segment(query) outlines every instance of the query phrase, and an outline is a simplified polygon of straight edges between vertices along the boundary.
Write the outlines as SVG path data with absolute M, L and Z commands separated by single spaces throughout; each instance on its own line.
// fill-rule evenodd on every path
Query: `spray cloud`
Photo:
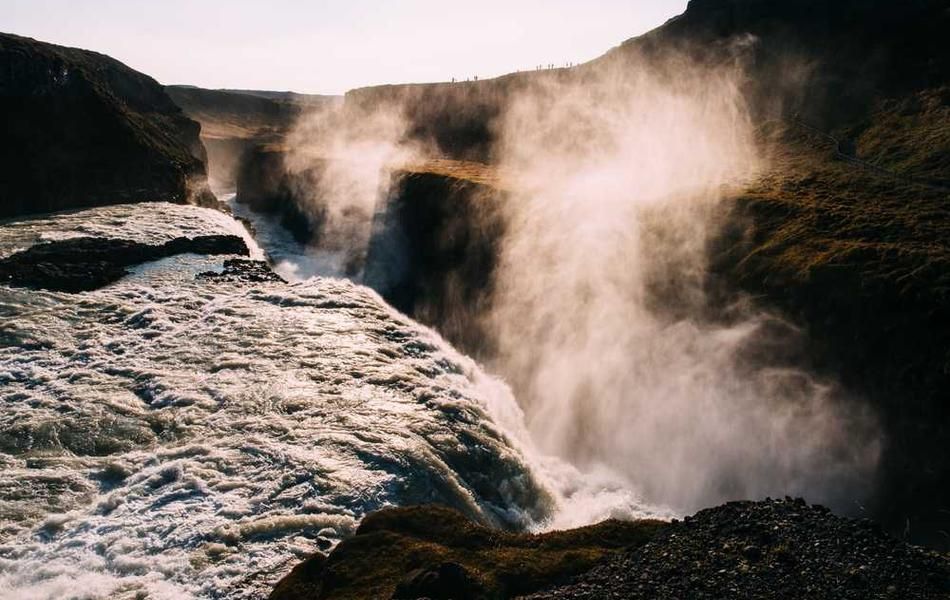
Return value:
M 382 104 L 369 111 L 352 111 L 343 106 L 324 107 L 307 113 L 299 119 L 287 140 L 288 151 L 284 160 L 292 187 L 291 194 L 298 206 L 309 216 L 315 231 L 315 239 L 310 250 L 312 264 L 295 274 L 301 279 L 314 274 L 344 276 L 359 280 L 371 232 L 374 211 L 378 203 L 386 198 L 391 180 L 390 170 L 413 159 L 421 153 L 420 145 L 407 138 L 407 124 L 400 106 L 393 104 Z
M 878 454 L 876 428 L 871 418 L 843 402 L 836 387 L 792 366 L 771 361 L 760 350 L 769 344 L 794 343 L 795 329 L 748 303 L 728 325 L 712 317 L 705 289 L 707 245 L 715 230 L 715 206 L 761 167 L 753 129 L 743 99 L 741 69 L 734 63 L 700 68 L 682 58 L 652 56 L 591 70 L 582 81 L 540 84 L 514 98 L 500 124 L 499 164 L 514 177 L 508 211 L 509 228 L 502 250 L 490 323 L 500 350 L 493 367 L 512 384 L 525 411 L 531 433 L 542 450 L 564 457 L 583 468 L 609 468 L 623 476 L 649 500 L 684 512 L 732 499 L 796 493 L 848 510 L 864 493 Z

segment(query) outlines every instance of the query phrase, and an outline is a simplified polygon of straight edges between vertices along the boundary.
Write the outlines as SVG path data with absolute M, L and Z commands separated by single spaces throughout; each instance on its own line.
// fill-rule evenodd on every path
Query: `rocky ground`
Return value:
M 947 557 L 909 546 L 882 533 L 872 522 L 841 519 L 820 506 L 810 506 L 801 500 L 778 500 L 761 502 L 733 502 L 671 524 L 647 545 L 616 557 L 576 578 L 572 583 L 526 597 L 533 600 L 550 599 L 618 598 L 631 599 L 793 598 L 864 599 L 874 598 L 927 599 L 950 598 L 950 562 Z

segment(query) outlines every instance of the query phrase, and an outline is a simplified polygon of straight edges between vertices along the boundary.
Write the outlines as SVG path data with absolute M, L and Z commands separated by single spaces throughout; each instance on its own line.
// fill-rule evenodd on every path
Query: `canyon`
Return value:
M 51 598 L 82 582 L 92 596 L 331 598 L 681 597 L 687 595 L 937 598 L 950 592 L 948 559 L 950 316 L 948 312 L 950 157 L 950 11 L 938 0 L 860 2 L 693 0 L 684 14 L 586 64 L 467 82 L 376 86 L 333 96 L 167 86 L 98 54 L 0 35 L 0 99 L 12 134 L 0 180 L 0 395 L 5 407 L 0 436 L 0 594 Z

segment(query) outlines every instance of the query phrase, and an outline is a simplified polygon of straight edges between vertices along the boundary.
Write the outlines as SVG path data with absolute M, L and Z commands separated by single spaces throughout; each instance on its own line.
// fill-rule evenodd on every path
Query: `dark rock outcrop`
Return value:
M 320 227 L 320 210 L 310 196 L 314 190 L 319 188 L 319 180 L 323 164 L 317 160 L 308 171 L 291 174 L 285 166 L 285 152 L 266 145 L 249 147 L 242 155 L 236 177 L 237 187 L 236 200 L 257 213 L 275 215 L 300 244 L 308 244 L 316 241 Z
M 0 282 L 10 285 L 74 293 L 94 290 L 114 282 L 128 274 L 127 267 L 179 254 L 188 253 L 208 255 L 248 255 L 249 251 L 243 239 L 232 235 L 209 235 L 192 238 L 176 238 L 160 245 L 151 245 L 128 240 L 85 237 L 36 245 L 0 260 Z
M 397 585 L 392 600 L 415 600 L 421 598 L 427 598 L 431 600 L 474 600 L 485 596 L 483 588 L 463 566 L 452 562 L 446 562 L 433 567 L 417 569 L 411 572 Z
M 205 176 L 205 151 L 199 139 L 199 125 L 185 116 L 156 81 L 107 56 L 88 51 L 57 46 L 14 35 L 0 34 L 0 128 L 4 133 L 0 154 L 0 218 L 74 208 L 143 201 L 165 201 L 214 205 L 216 201 L 207 188 Z
M 504 207 L 507 197 L 504 191 L 492 185 L 442 173 L 424 172 L 395 172 L 385 209 L 376 215 L 365 264 L 364 283 L 381 294 L 388 303 L 422 323 L 438 329 L 443 336 L 465 352 L 478 357 L 488 357 L 493 353 L 492 338 L 485 330 L 483 320 L 490 311 L 495 271 L 505 230 Z
M 271 282 L 286 283 L 283 279 L 273 271 L 268 262 L 242 259 L 226 259 L 221 272 L 210 271 L 199 273 L 197 277 L 202 280 L 223 283 L 262 283 Z

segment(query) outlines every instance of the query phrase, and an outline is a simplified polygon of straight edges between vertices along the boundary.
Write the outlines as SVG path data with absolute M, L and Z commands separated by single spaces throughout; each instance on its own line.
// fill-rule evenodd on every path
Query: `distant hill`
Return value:
M 249 95 L 274 100 L 290 102 L 304 105 L 309 104 L 321 105 L 327 102 L 339 101 L 341 97 L 337 95 L 325 95 L 303 94 L 291 91 L 243 90 L 245 89 L 225 89 L 218 90 L 224 92 Z
M 212 90 L 189 86 L 166 86 L 166 92 L 187 114 L 202 123 L 202 138 L 260 138 L 270 136 L 278 136 L 287 131 L 301 112 L 310 108 L 334 105 L 342 99 L 338 96 L 326 96 L 299 94 L 292 92 L 245 90 Z
M 246 90 L 211 90 L 190 86 L 174 85 L 165 88 L 170 97 L 192 118 L 201 123 L 201 138 L 207 150 L 210 174 L 213 183 L 220 191 L 233 189 L 236 170 L 241 157 L 249 147 L 261 144 L 280 142 L 289 131 L 298 117 L 306 111 L 330 107 L 342 102 L 342 97 L 299 94 L 294 92 Z

